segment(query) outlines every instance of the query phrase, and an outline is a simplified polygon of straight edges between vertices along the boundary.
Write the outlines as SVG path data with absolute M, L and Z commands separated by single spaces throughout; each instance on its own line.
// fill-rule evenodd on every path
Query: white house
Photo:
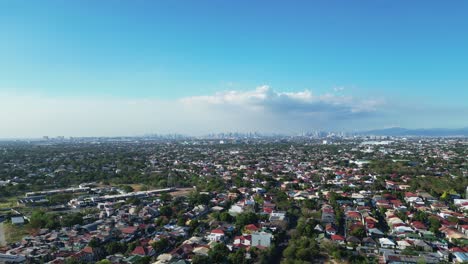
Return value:
M 244 212 L 244 208 L 236 204 L 232 205 L 228 212 L 232 215 L 236 215 Z
M 394 248 L 396 244 L 391 240 L 387 238 L 380 238 L 379 241 L 380 246 L 383 248 Z
M 404 250 L 405 248 L 409 248 L 413 246 L 409 243 L 409 242 L 405 240 L 400 240 L 402 241 L 397 241 L 398 247 L 398 248 Z
M 396 233 L 411 233 L 415 231 L 411 228 L 411 227 L 403 225 L 398 225 L 393 228 L 393 232 Z
M 241 236 L 236 236 L 234 239 L 233 245 L 238 247 L 243 246 L 249 246 L 251 245 L 251 241 L 252 239 L 251 235 L 243 235 Z
M 210 232 L 210 233 L 207 237 L 208 240 L 218 242 L 223 240 L 225 236 L 224 231 L 220 229 L 215 229 Z
M 272 234 L 265 232 L 255 232 L 251 234 L 252 244 L 252 246 L 257 247 L 257 246 L 266 247 L 270 247 L 271 244 Z

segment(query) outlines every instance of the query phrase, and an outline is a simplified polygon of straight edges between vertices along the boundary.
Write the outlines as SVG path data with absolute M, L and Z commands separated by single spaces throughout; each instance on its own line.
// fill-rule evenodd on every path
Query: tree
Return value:
M 352 237 L 353 236 L 357 237 L 361 239 L 365 237 L 366 236 L 366 232 L 364 228 L 365 227 L 360 226 L 355 228 L 349 233 Z
M 315 239 L 302 236 L 302 237 L 295 239 L 290 240 L 287 248 L 283 251 L 283 255 L 287 261 L 285 263 L 294 262 L 311 262 L 320 255 L 319 247 Z
M 199 226 L 199 221 L 195 219 L 191 219 L 189 225 L 191 233 L 192 232 Z
M 60 223 L 57 214 L 46 214 L 46 220 L 45 227 L 51 229 L 56 229 L 60 227 Z
M 66 214 L 61 217 L 61 225 L 64 227 L 70 227 L 78 224 L 81 225 L 83 224 L 83 216 L 82 214 L 78 212 L 79 213 L 72 213 Z
M 142 257 L 135 262 L 135 264 L 149 264 L 151 261 L 151 257 L 147 256 L 143 256 L 145 257 Z
M 104 260 L 97 261 L 96 264 L 112 264 L 112 262 L 106 259 L 102 259 Z
M 106 252 L 110 255 L 112 255 L 118 253 L 125 253 L 127 249 L 127 248 L 126 244 L 114 241 L 111 242 L 106 244 L 105 247 Z
M 173 199 L 172 195 L 168 193 L 161 193 L 160 198 L 163 201 L 169 202 L 170 201 Z
M 241 248 L 240 249 L 233 253 L 229 254 L 228 259 L 231 263 L 238 263 L 240 264 L 247 263 L 246 258 L 246 254 L 245 249 Z
M 161 215 L 168 217 L 170 217 L 171 216 L 173 212 L 172 213 L 172 208 L 168 206 L 163 206 L 159 208 L 159 213 L 160 211 Z
M 350 263 L 362 264 L 373 263 L 371 260 L 363 256 L 359 255 L 354 255 L 353 253 L 348 259 Z
M 440 222 L 437 218 L 433 217 L 430 217 L 429 219 L 430 227 L 430 231 L 434 233 L 435 234 L 439 233 L 439 228 L 441 227 L 441 223 Z
M 142 202 L 141 201 L 139 198 L 135 197 L 131 197 L 127 199 L 126 203 L 129 204 L 134 205 L 138 205 Z
M 246 225 L 250 224 L 254 224 L 257 223 L 258 219 L 258 215 L 252 212 L 248 212 L 246 213 L 242 213 L 236 216 L 236 225 L 238 228 L 239 229 Z
M 218 243 L 212 248 L 211 248 L 209 252 L 208 252 L 211 263 L 227 263 L 228 261 L 227 256 L 228 258 L 229 250 L 226 245 L 222 244 L 223 243 Z
M 153 243 L 151 245 L 156 252 L 159 253 L 163 252 L 169 245 L 169 241 L 165 238 L 161 238 L 160 240 L 156 241 Z
M 134 191 L 133 187 L 132 187 L 128 185 L 124 185 L 120 187 L 123 191 L 127 193 L 134 192 Z
M 426 222 L 427 218 L 427 214 L 423 211 L 418 211 L 420 210 L 416 211 L 413 215 L 413 219 L 421 222 Z
M 30 218 L 30 226 L 33 228 L 44 228 L 55 229 L 60 227 L 60 225 L 57 214 L 51 213 L 47 214 L 46 212 L 39 210 L 35 210 L 32 214 Z
M 229 213 L 225 212 L 222 212 L 220 215 L 220 221 L 227 222 L 231 222 L 233 218 L 232 217 Z
M 57 193 L 59 194 L 55 194 L 49 197 L 49 203 L 52 204 L 64 204 L 70 201 L 72 198 L 73 197 L 72 194 L 68 193 Z
M 195 264 L 210 264 L 211 262 L 210 263 L 210 258 L 208 256 L 200 255 L 195 255 L 192 259 L 192 263 Z
M 92 238 L 88 244 L 88 246 L 94 249 L 95 248 L 101 247 L 100 246 L 101 243 L 100 240 L 96 238 Z
M 192 192 L 189 196 L 189 202 L 192 206 L 193 205 L 199 204 L 208 205 L 211 199 L 210 195 L 203 193 L 196 192 Z
M 126 253 L 128 254 L 130 253 L 137 247 L 137 243 L 136 242 L 132 242 L 128 244 L 127 245 L 127 249 Z
M 177 225 L 180 226 L 184 226 L 186 221 L 184 216 L 182 215 L 178 217 L 177 220 Z
M 44 227 L 46 222 L 45 217 L 45 211 L 35 210 L 32 214 L 29 221 L 32 228 L 42 228 Z
M 460 220 L 456 217 L 452 216 L 450 216 L 446 219 L 450 222 L 453 223 L 457 223 L 458 224 Z
M 283 256 L 287 259 L 294 259 L 295 257 L 295 253 L 297 249 L 294 243 L 289 243 L 288 247 L 283 251 Z
M 72 258 L 68 258 L 65 260 L 65 264 L 84 264 L 84 262 L 76 260 L 77 259 Z
M 310 254 L 311 252 L 306 248 L 301 248 L 296 251 L 296 258 L 301 260 L 306 261 L 310 260 L 311 256 Z

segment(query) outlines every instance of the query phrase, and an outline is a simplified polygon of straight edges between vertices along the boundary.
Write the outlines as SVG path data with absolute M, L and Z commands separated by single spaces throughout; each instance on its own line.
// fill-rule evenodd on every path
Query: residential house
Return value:
M 265 232 L 255 232 L 251 234 L 251 242 L 253 247 L 270 247 L 271 245 L 271 241 L 273 237 L 273 235 L 269 233 Z
M 380 238 L 379 241 L 380 247 L 385 248 L 394 248 L 396 246 L 395 242 L 394 242 L 388 238 Z
M 215 229 L 210 232 L 210 233 L 207 237 L 208 240 L 211 241 L 218 242 L 224 240 L 225 236 L 225 234 L 223 230 L 219 229 Z
M 239 236 L 236 236 L 234 239 L 233 245 L 236 247 L 246 247 L 251 246 L 252 242 L 252 236 L 250 235 L 243 235 Z

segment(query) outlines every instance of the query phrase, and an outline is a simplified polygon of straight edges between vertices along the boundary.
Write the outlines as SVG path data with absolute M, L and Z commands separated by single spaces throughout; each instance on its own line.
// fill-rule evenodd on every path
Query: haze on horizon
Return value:
M 0 138 L 12 138 L 50 136 L 131 136 L 158 133 L 177 133 L 198 135 L 215 132 L 269 132 L 289 134 L 318 129 L 352 131 L 399 126 L 409 128 L 459 128 L 468 126 L 468 17 L 468 1 L 362 1 L 358 3 L 347 1 L 298 1 L 293 3 L 270 1 L 51 1 L 0 1 Z

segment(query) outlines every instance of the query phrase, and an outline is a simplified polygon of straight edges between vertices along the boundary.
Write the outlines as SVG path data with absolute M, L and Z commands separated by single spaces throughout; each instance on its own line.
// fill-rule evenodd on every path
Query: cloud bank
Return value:
M 363 113 L 375 112 L 382 101 L 372 100 L 359 100 L 349 96 L 340 96 L 332 94 L 327 94 L 315 96 L 308 90 L 297 92 L 278 92 L 265 85 L 258 87 L 254 90 L 250 91 L 228 91 L 220 92 L 210 96 L 198 96 L 185 98 L 180 101 L 185 104 L 206 104 L 216 106 L 230 106 L 257 111 L 264 111 L 276 113 L 287 113 L 306 114 L 306 115 L 318 113 L 337 115 L 343 114 L 348 115 Z
M 172 100 L 105 98 L 61 98 L 41 96 L 1 95 L 0 116 L 0 138 L 11 137 L 36 137 L 45 135 L 54 136 L 58 135 L 71 136 L 109 136 L 140 135 L 156 133 L 179 133 L 197 135 L 208 133 L 228 131 L 249 132 L 253 131 L 283 133 L 295 133 L 306 130 L 343 128 L 350 122 L 357 122 L 378 116 L 385 103 L 381 100 L 357 98 L 350 96 L 331 94 L 314 95 L 310 90 L 295 92 L 278 92 L 267 86 L 261 86 L 251 90 L 243 91 L 235 90 L 219 92 L 211 95 L 186 97 Z

